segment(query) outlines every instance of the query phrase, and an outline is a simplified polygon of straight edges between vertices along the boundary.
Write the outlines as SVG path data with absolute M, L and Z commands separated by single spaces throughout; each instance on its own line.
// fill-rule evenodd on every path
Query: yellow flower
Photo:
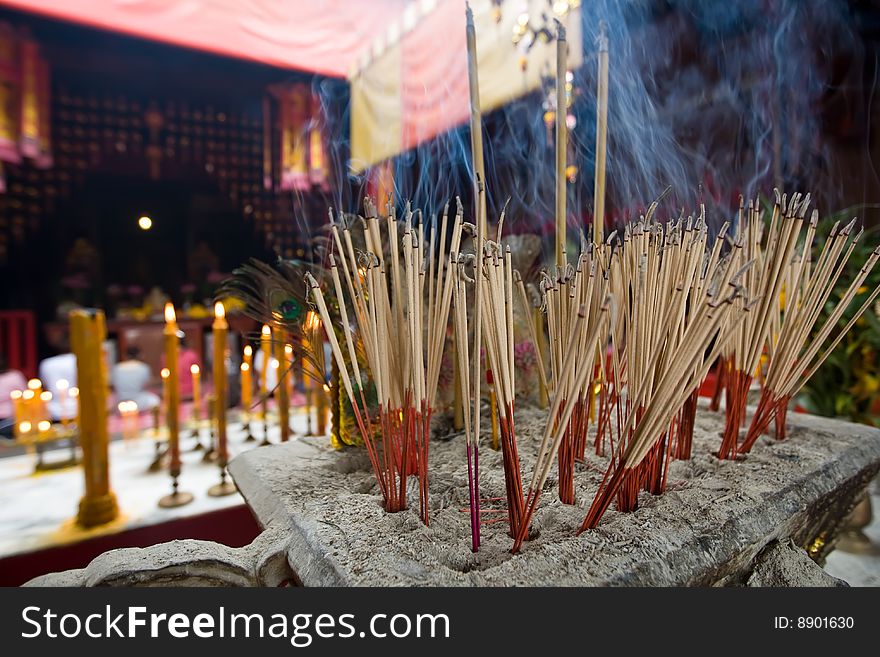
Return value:
M 880 393 L 880 378 L 866 372 L 858 378 L 857 384 L 851 387 L 850 391 L 855 397 L 863 399 L 869 399 Z

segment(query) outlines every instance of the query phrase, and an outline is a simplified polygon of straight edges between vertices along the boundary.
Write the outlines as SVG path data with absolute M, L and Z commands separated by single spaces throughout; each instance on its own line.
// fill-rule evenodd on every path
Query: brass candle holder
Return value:
M 208 426 L 209 432 L 209 441 L 203 456 L 203 462 L 214 462 L 218 460 L 217 441 L 215 435 L 213 422 L 209 422 Z M 206 402 L 209 409 L 214 407 L 216 396 L 215 392 L 210 394 L 206 395 Z
M 178 490 L 178 480 L 179 474 L 172 473 L 172 492 L 159 499 L 158 506 L 162 508 L 173 508 L 182 506 L 191 502 L 194 498 L 193 494 L 186 492 L 182 492 Z
M 263 438 L 259 445 L 262 446 L 270 445 L 271 443 L 268 438 L 268 394 L 264 394 L 261 403 L 262 422 L 263 430 Z
M 244 442 L 256 442 L 256 439 L 252 432 L 251 428 L 251 424 L 252 416 L 250 412 L 246 410 L 242 410 L 241 415 L 243 427 L 246 431 L 246 437 Z
M 236 493 L 238 489 L 233 482 L 227 480 L 226 466 L 227 464 L 225 459 L 219 459 L 218 464 L 220 468 L 220 482 L 210 487 L 207 492 L 208 495 L 214 497 L 221 497 Z

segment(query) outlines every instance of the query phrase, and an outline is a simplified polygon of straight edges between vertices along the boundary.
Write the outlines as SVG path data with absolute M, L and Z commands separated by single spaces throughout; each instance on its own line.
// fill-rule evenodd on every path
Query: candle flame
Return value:
M 47 420 L 43 420 L 38 423 L 37 427 L 40 432 L 44 432 L 48 431 L 51 427 L 51 423 Z
M 170 370 L 167 368 L 162 368 L 160 375 L 162 379 L 167 379 L 170 375 Z
M 176 316 L 174 307 L 172 303 L 170 302 L 165 304 L 164 313 L 166 323 L 172 323 L 176 321 Z
M 324 391 L 329 393 L 330 391 L 330 387 L 329 385 L 325 383 L 323 386 Z
M 79 394 L 79 388 L 75 386 L 74 386 L 69 389 L 69 394 L 71 398 L 77 398 Z
M 69 387 L 69 381 L 63 378 L 56 381 L 56 388 L 60 391 L 66 391 Z
M 132 400 L 123 401 L 118 404 L 118 410 L 120 414 L 136 413 L 138 409 L 138 406 L 136 402 Z
M 262 327 L 262 336 L 267 337 L 271 335 L 271 331 L 270 327 L 266 324 L 265 323 Z
M 51 401 L 53 397 L 52 393 L 49 391 L 43 391 L 40 395 L 40 399 L 45 402 Z
M 25 433 L 27 433 L 31 431 L 32 426 L 30 422 L 28 421 L 24 421 L 19 424 L 19 428 L 20 432 Z
M 29 389 L 23 392 L 23 399 L 25 400 L 29 400 L 35 398 L 35 394 L 34 390 Z
M 197 375 L 200 373 L 200 369 L 198 365 L 196 364 L 192 364 L 190 368 L 190 371 L 192 375 Z
M 27 385 L 28 389 L 32 390 L 36 390 L 42 387 L 42 383 L 40 379 L 34 378 L 28 381 Z
M 250 368 L 248 363 L 242 363 L 240 366 L 240 368 L 242 372 L 246 372 L 249 371 Z
M 22 391 L 20 390 L 12 390 L 10 394 L 11 399 L 16 401 L 22 398 Z
M 251 345 L 246 345 L 244 348 L 244 355 L 247 357 L 251 357 L 253 353 L 253 349 Z
M 286 344 L 284 347 L 284 351 L 286 356 L 292 356 L 293 354 L 293 348 L 290 344 Z
M 271 367 L 275 369 L 278 369 L 280 365 L 279 361 L 277 359 L 273 358 L 270 362 Z
M 214 312 L 216 318 L 221 319 L 225 318 L 225 307 L 221 301 L 217 301 L 214 306 Z

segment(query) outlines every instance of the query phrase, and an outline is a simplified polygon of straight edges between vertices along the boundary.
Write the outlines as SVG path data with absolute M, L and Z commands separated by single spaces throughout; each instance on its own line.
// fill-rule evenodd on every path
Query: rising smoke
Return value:
M 584 65 L 574 72 L 569 161 L 576 169 L 569 187 L 569 226 L 576 230 L 590 225 L 592 210 L 595 139 L 596 38 L 603 21 L 610 41 L 608 185 L 608 224 L 633 218 L 669 186 L 662 206 L 667 216 L 705 204 L 715 226 L 730 217 L 741 195 L 768 194 L 773 187 L 812 190 L 827 210 L 839 200 L 829 172 L 829 145 L 823 136 L 825 102 L 842 82 L 834 61 L 860 61 L 861 49 L 849 3 L 837 0 L 597 0 L 582 3 Z M 554 163 L 552 126 L 544 122 L 546 93 L 535 92 L 484 117 L 489 214 L 492 220 L 509 197 L 508 225 L 514 232 L 550 232 L 553 224 Z M 455 194 L 470 203 L 470 139 L 467 126 L 458 127 L 395 158 L 395 192 L 399 206 L 407 199 L 431 217 Z M 348 91 L 344 82 L 319 79 L 314 83 L 329 116 L 334 189 L 317 203 L 292 199 L 298 224 L 305 232 L 322 224 L 325 214 L 307 208 L 332 206 L 350 214 L 360 211 L 366 176 L 351 176 L 348 167 Z M 436 44 L 425 43 L 425 48 L 443 48 L 443 35 L 438 35 Z M 848 71 L 844 79 L 860 76 L 861 71 Z

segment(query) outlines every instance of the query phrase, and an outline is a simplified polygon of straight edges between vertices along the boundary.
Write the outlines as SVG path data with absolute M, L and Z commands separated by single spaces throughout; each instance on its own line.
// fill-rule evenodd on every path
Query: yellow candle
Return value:
M 217 302 L 214 309 L 215 317 L 212 327 L 213 335 L 213 383 L 214 383 L 217 432 L 216 446 L 221 468 L 225 466 L 228 458 L 226 427 L 227 381 L 225 361 L 228 326 L 225 316 L 225 308 L 221 302 Z
M 75 401 L 76 406 L 75 417 L 75 421 L 78 428 L 80 424 L 80 414 L 79 391 L 79 387 L 73 386 L 69 388 L 68 393 L 71 399 Z
M 162 404 L 162 408 L 164 411 L 167 420 L 168 397 L 169 395 L 168 380 L 170 373 L 168 368 L 161 368 L 160 375 L 162 382 L 162 396 L 161 400 Z
M 35 411 L 35 404 L 36 396 L 33 390 L 29 388 L 23 392 L 22 396 L 21 413 L 21 424 L 27 423 L 28 429 L 22 433 L 28 432 L 32 423 L 36 422 Z
M 56 381 L 56 388 L 58 391 L 58 396 L 61 422 L 62 426 L 66 428 L 68 424 L 69 420 L 66 409 L 67 405 L 69 385 L 69 381 L 63 378 Z
M 123 440 L 128 440 L 136 437 L 138 428 L 138 407 L 135 401 L 121 401 L 117 406 L 121 419 Z
M 271 365 L 271 328 L 267 325 L 263 325 L 261 335 L 262 365 L 260 369 L 260 391 L 264 396 L 267 391 L 267 377 L 268 369 Z
M 19 423 L 22 419 L 22 390 L 11 390 L 10 396 L 13 412 L 13 426 L 16 432 Z
M 37 416 L 38 422 L 50 421 L 50 416 L 48 408 L 48 403 L 52 400 L 53 394 L 49 391 L 42 391 L 39 396 L 39 400 L 37 404 L 38 409 Z
M 241 403 L 243 410 L 248 411 L 252 402 L 252 389 L 251 368 L 249 363 L 243 362 L 240 367 L 241 373 Z
M 293 346 L 289 344 L 285 344 L 284 349 L 284 367 L 287 373 L 286 377 L 288 401 L 293 398 L 294 386 L 294 379 L 292 366 L 293 366 L 294 359 Z
M 193 407 L 192 412 L 192 417 L 194 421 L 198 421 L 201 416 L 201 393 L 200 370 L 199 366 L 196 364 L 192 364 L 190 370 L 192 381 Z
M 115 496 L 110 486 L 109 467 L 107 413 L 107 374 L 102 362 L 101 345 L 106 336 L 105 319 L 102 311 L 73 310 L 70 314 L 70 342 L 76 358 L 78 381 L 82 388 L 80 401 L 80 443 L 85 481 L 85 493 L 79 504 L 77 523 L 85 527 L 90 527 L 108 522 L 117 516 L 118 510 Z
M 28 388 L 27 392 L 31 393 L 24 396 L 27 406 L 27 419 L 31 424 L 34 429 L 38 422 L 43 418 L 40 409 L 41 404 L 40 397 L 42 390 L 42 383 L 40 379 L 35 378 L 29 380 L 27 384 Z
M 176 317 L 173 304 L 167 303 L 165 307 L 165 323 L 164 335 L 166 367 L 169 373 L 167 379 L 167 399 L 166 406 L 167 410 L 168 442 L 170 457 L 170 471 L 173 478 L 179 476 L 181 467 L 179 444 L 179 401 L 178 342 Z

